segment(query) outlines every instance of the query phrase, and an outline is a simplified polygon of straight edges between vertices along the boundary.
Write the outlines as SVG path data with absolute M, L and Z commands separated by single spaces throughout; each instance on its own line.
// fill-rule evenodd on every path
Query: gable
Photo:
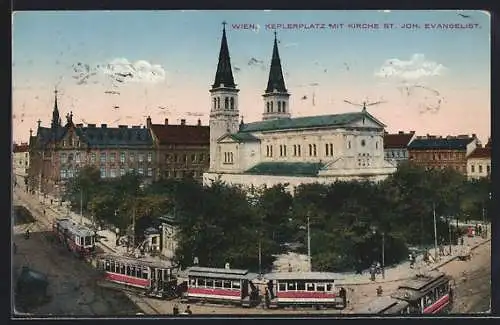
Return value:
M 345 126 L 359 127 L 376 128 L 383 128 L 384 126 L 383 124 L 369 115 L 365 115 L 360 117 L 351 123 Z

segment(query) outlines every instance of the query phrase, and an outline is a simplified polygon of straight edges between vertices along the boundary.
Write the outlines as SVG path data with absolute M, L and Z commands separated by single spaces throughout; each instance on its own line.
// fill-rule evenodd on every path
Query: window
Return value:
M 366 144 L 366 142 L 363 138 L 363 140 L 361 140 L 361 146 L 363 146 L 363 148 Z
M 284 152 L 283 156 L 286 156 L 287 155 L 287 151 L 286 150 L 287 146 L 285 145 L 283 145 L 283 154 Z
M 301 145 L 297 145 L 298 156 L 301 156 Z
M 325 290 L 325 284 L 317 284 L 316 287 L 316 291 L 320 292 L 324 292 Z
M 62 153 L 61 152 L 60 157 L 62 163 L 66 163 L 67 161 L 67 155 L 66 153 Z
M 278 112 L 281 112 L 281 101 L 278 101 L 277 105 L 278 103 Z
M 296 289 L 296 283 L 294 282 L 287 282 L 287 290 L 290 291 L 295 291 Z
M 111 178 L 115 178 L 116 176 L 116 170 L 113 168 L 111 168 L 110 171 L 110 176 Z
M 200 287 L 204 287 L 206 286 L 206 282 L 205 279 L 201 278 L 198 278 L 197 281 L 197 286 Z
M 80 153 L 78 152 L 76 153 L 75 154 L 75 161 L 78 163 L 80 163 L 81 159 L 80 161 Z
M 229 109 L 229 98 L 227 97 L 225 97 L 225 106 L 224 104 L 225 109 Z
M 100 176 L 101 178 L 105 178 L 106 176 L 106 169 L 105 167 L 101 167 L 100 170 Z
M 147 160 L 148 162 L 152 162 L 152 152 L 149 152 L 147 155 Z
M 61 169 L 60 173 L 60 177 L 61 179 L 65 179 L 67 176 L 66 170 L 65 169 Z
M 234 99 L 232 96 L 230 99 L 230 109 L 233 110 L 235 109 L 234 103 Z
M 327 284 L 326 287 L 326 291 L 329 292 L 333 291 L 333 284 Z
M 286 291 L 286 283 L 280 282 L 278 284 L 278 291 Z
M 231 281 L 227 280 L 224 280 L 223 283 L 223 288 L 230 289 L 231 287 Z
M 314 284 L 312 283 L 307 283 L 306 288 L 307 291 L 314 291 Z
M 144 174 L 144 170 L 141 166 L 139 169 L 138 167 L 138 173 L 139 175 L 143 175 Z
M 222 288 L 223 286 L 223 281 L 221 280 L 215 280 L 214 283 L 214 288 Z
M 66 141 L 64 141 L 66 140 L 62 141 L 62 146 L 65 147 L 66 147 Z
M 271 112 L 270 111 L 270 104 L 271 103 L 267 102 L 267 113 Z
M 312 148 L 312 144 L 309 144 L 309 156 L 312 156 L 312 152 L 313 152 Z
M 125 152 L 121 152 L 120 155 L 120 163 L 125 163 Z
M 100 155 L 100 161 L 101 163 L 105 163 L 106 161 L 106 154 L 105 152 L 101 152 Z
M 351 141 L 348 141 L 347 144 L 347 148 L 350 149 L 351 149 Z
M 120 168 L 120 176 L 124 176 L 125 174 L 126 173 L 124 168 Z
M 217 97 L 217 109 L 220 109 L 220 97 Z
M 273 147 L 272 145 L 268 145 L 267 147 L 266 145 L 266 153 L 267 157 L 272 157 L 273 155 Z
M 130 162 L 134 162 L 134 153 L 129 153 L 129 158 Z
M 333 156 L 334 155 L 333 144 L 330 143 L 329 146 L 330 156 Z
M 144 160 L 144 154 L 140 153 L 142 154 L 138 154 L 138 160 L 139 162 L 143 162 Z
M 471 165 L 471 172 L 474 173 L 475 171 L 475 166 L 473 165 Z
M 313 155 L 316 156 L 317 155 L 316 144 L 313 144 Z
M 152 168 L 148 168 L 147 171 L 147 176 L 152 177 L 153 175 L 153 173 Z
M 304 291 L 306 286 L 305 282 L 298 282 L 297 285 L 297 290 Z
M 232 288 L 235 289 L 240 289 L 241 285 L 240 286 L 240 281 L 232 281 Z
M 196 156 L 197 155 L 193 154 L 191 156 L 191 162 L 194 163 L 196 162 Z
M 213 288 L 214 286 L 214 281 L 211 279 L 207 279 L 206 282 L 206 287 L 209 288 Z
M 483 168 L 482 167 L 484 166 L 480 165 L 478 166 L 479 172 L 480 173 L 482 173 Z
M 114 152 L 109 154 L 109 158 L 110 162 L 115 162 L 116 156 L 116 155 Z
M 286 112 L 286 102 L 284 102 L 286 101 L 282 102 L 282 111 L 285 112 Z
M 486 172 L 489 173 L 490 173 L 490 165 L 486 165 Z
M 329 156 L 329 144 L 325 144 L 325 156 Z
M 378 149 L 378 140 L 376 143 L 376 147 L 375 145 L 376 149 Z
M 205 160 L 205 157 L 203 153 L 199 155 L 199 161 L 202 162 Z
M 294 151 L 293 155 L 296 156 L 297 156 L 297 145 L 293 145 L 293 149 Z

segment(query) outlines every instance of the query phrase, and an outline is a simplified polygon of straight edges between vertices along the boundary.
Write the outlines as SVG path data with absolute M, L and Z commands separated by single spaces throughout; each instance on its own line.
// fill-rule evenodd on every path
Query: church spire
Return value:
M 234 88 L 236 87 L 233 76 L 232 71 L 228 46 L 227 42 L 225 26 L 227 23 L 223 21 L 223 32 L 221 44 L 217 69 L 214 84 L 212 85 L 212 89 L 218 88 L 222 86 L 222 84 L 224 88 Z
M 57 95 L 58 91 L 56 90 L 58 89 L 54 90 L 55 98 L 53 111 L 52 116 L 51 128 L 56 128 L 61 125 L 61 121 L 58 108 Z
M 287 93 L 287 91 L 284 80 L 283 75 L 280 58 L 278 48 L 278 44 L 276 30 L 274 33 L 275 35 L 274 44 L 271 63 L 268 82 L 267 87 L 265 93 L 271 93 L 275 90 L 282 93 Z

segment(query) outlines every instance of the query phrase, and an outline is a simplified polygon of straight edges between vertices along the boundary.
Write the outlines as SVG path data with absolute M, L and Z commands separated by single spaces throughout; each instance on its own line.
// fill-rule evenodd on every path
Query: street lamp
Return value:
M 382 269 L 382 276 L 384 280 L 385 278 L 385 232 L 382 231 L 381 233 L 382 239 L 382 253 L 381 251 L 382 257 L 382 261 L 381 265 Z M 373 236 L 374 235 L 376 234 L 378 230 L 376 226 L 372 226 L 371 228 Z
M 311 217 L 307 216 L 307 236 L 308 254 L 309 269 L 310 273 L 312 270 L 312 266 L 311 249 L 311 243 L 310 226 L 310 218 Z

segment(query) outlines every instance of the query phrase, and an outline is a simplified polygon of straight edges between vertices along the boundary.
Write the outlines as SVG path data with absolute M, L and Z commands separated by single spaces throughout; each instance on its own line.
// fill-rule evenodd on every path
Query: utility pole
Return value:
M 309 267 L 309 271 L 312 271 L 312 267 L 311 250 L 311 244 L 310 227 L 310 218 L 311 217 L 307 216 L 307 227 L 308 245 L 308 255 Z
M 81 219 L 80 217 L 80 222 L 83 226 L 83 193 L 81 188 L 80 190 L 80 213 Z
M 258 255 L 259 261 L 259 276 L 263 275 L 262 274 L 261 268 L 262 262 L 262 256 L 261 247 L 261 243 L 260 234 L 259 236 L 258 251 L 259 257 Z
M 435 261 L 437 261 L 438 255 L 438 248 L 437 231 L 436 214 L 435 209 L 435 205 L 433 202 L 433 215 L 434 225 L 434 229 L 435 253 Z
M 382 276 L 384 280 L 385 278 L 385 232 L 382 232 Z
M 451 221 L 451 217 L 448 217 L 448 221 L 449 235 L 449 253 L 451 256 L 452 252 L 452 238 Z

